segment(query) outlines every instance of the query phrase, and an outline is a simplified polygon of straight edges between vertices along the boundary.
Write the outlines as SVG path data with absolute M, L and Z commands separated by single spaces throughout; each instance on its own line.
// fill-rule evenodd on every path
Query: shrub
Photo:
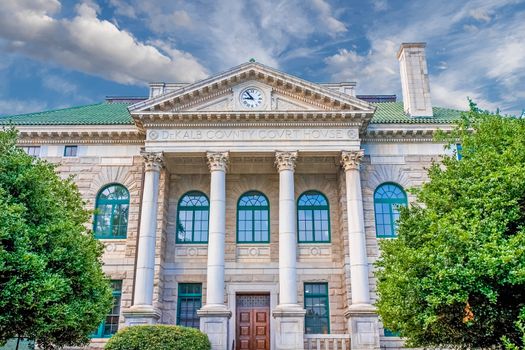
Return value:
M 143 326 L 134 326 L 125 328 L 117 332 L 108 342 L 105 347 L 105 350 L 210 350 L 211 346 L 207 336 L 203 333 L 196 329 L 186 327 L 167 325 L 147 325 Z

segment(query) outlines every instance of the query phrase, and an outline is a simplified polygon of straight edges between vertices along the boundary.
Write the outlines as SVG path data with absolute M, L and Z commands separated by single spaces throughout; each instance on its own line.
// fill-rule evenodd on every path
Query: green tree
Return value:
M 112 299 L 109 284 L 102 271 L 101 264 L 102 247 L 85 228 L 90 214 L 86 209 L 76 186 L 70 178 L 63 180 L 58 176 L 55 166 L 43 160 L 28 155 L 16 146 L 17 132 L 13 129 L 0 131 L 0 344 L 5 343 L 7 339 L 19 336 L 34 339 L 43 349 L 52 349 L 67 345 L 81 345 L 89 342 L 89 336 L 96 328 L 111 307 Z
M 448 135 L 441 134 L 440 141 L 460 142 L 462 146 L 462 159 L 458 161 L 455 156 L 448 156 L 431 166 L 428 173 L 430 181 L 418 189 L 412 190 L 417 197 L 417 203 L 401 210 L 397 239 L 381 241 L 381 256 L 377 262 L 378 296 L 377 306 L 382 320 L 387 328 L 398 332 L 407 339 L 409 346 L 444 346 L 462 348 L 501 346 L 503 336 L 518 346 L 523 345 L 516 322 L 525 304 L 525 120 L 492 114 L 479 110 L 472 103 L 470 112 L 465 114 L 455 131 Z

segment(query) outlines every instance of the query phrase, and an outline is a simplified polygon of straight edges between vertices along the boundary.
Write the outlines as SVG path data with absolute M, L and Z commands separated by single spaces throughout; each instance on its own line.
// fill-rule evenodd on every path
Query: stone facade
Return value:
M 403 344 L 399 337 L 386 336 L 373 306 L 377 298 L 373 264 L 380 255 L 375 220 L 374 191 L 383 183 L 394 183 L 405 189 L 419 186 L 426 181 L 426 169 L 445 152 L 442 144 L 431 142 L 432 134 L 439 128 L 447 130 L 451 124 L 370 124 L 375 112 L 374 106 L 354 96 L 355 83 L 347 90 L 342 84 L 322 85 L 306 82 L 256 63 L 249 63 L 192 85 L 153 84 L 149 98 L 128 107 L 135 124 L 124 134 L 115 128 L 103 131 L 97 126 L 83 128 L 73 137 L 66 129 L 44 130 L 40 127 L 23 126 L 21 145 L 40 145 L 42 157 L 59 164 L 58 170 L 64 176 L 73 175 L 88 208 L 95 208 L 98 191 L 108 184 L 121 184 L 129 190 L 130 200 L 126 239 L 104 239 L 104 270 L 111 279 L 122 281 L 120 326 L 150 323 L 177 324 L 180 283 L 199 283 L 202 287 L 202 308 L 198 311 L 201 329 L 209 334 L 214 350 L 239 348 L 237 295 L 270 295 L 268 349 L 303 349 L 304 342 L 312 339 L 331 348 L 351 344 L 352 349 L 400 348 Z M 329 208 L 330 238 L 328 242 L 297 243 L 297 198 L 312 189 L 325 195 Z M 239 243 L 237 237 L 238 199 L 248 191 L 259 191 L 267 197 L 269 208 L 269 243 Z M 178 243 L 176 238 L 179 200 L 190 191 L 201 191 L 209 200 L 209 235 L 206 243 Z M 327 283 L 330 335 L 305 335 L 305 283 Z M 258 89 L 265 100 L 254 110 L 243 110 L 238 100 L 247 87 Z M 64 144 L 78 144 L 78 157 L 62 157 Z M 93 339 L 90 348 L 102 348 L 106 339 Z M 407 96 L 413 100 L 424 99 L 428 111 L 430 100 L 425 96 Z M 417 63 L 426 65 L 420 44 Z M 428 77 L 412 77 L 425 86 Z M 405 89 L 407 94 L 420 92 Z M 408 193 L 408 202 L 415 199 Z

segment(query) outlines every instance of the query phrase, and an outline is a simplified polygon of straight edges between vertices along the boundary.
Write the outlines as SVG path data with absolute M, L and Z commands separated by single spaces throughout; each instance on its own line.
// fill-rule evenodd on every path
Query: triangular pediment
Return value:
M 135 104 L 129 107 L 130 114 L 137 114 L 153 112 L 173 113 L 188 112 L 214 112 L 237 111 L 241 112 L 296 111 L 358 111 L 368 114 L 372 114 L 375 108 L 366 102 L 346 94 L 331 90 L 318 84 L 312 83 L 255 62 L 249 62 L 196 83 L 186 85 L 176 90 L 162 94 Z M 256 89 L 262 100 L 257 107 L 248 108 L 242 104 L 241 93 L 248 88 Z

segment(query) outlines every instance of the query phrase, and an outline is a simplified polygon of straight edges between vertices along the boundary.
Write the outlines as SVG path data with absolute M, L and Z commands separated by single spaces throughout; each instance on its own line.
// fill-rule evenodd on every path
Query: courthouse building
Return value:
M 89 208 L 98 210 L 92 221 L 93 235 L 105 245 L 104 268 L 114 287 L 115 305 L 93 336 L 91 348 L 100 348 L 117 329 L 129 325 L 160 323 L 196 327 L 208 334 L 214 350 L 249 349 L 370 349 L 403 347 L 402 339 L 383 327 L 374 307 L 376 292 L 373 265 L 379 254 L 378 241 L 396 237 L 397 208 L 413 200 L 405 189 L 421 185 L 426 179 L 426 168 L 444 152 L 443 145 L 432 141 L 436 129 L 448 130 L 460 111 L 432 106 L 423 43 L 402 44 L 398 53 L 403 97 L 398 103 L 395 96 L 356 94 L 356 83 L 312 83 L 252 61 L 195 83 L 151 83 L 148 98 L 110 98 L 98 104 L 0 118 L 0 124 L 14 123 L 20 131 L 20 145 L 30 154 L 58 164 L 62 176 L 72 175 Z

